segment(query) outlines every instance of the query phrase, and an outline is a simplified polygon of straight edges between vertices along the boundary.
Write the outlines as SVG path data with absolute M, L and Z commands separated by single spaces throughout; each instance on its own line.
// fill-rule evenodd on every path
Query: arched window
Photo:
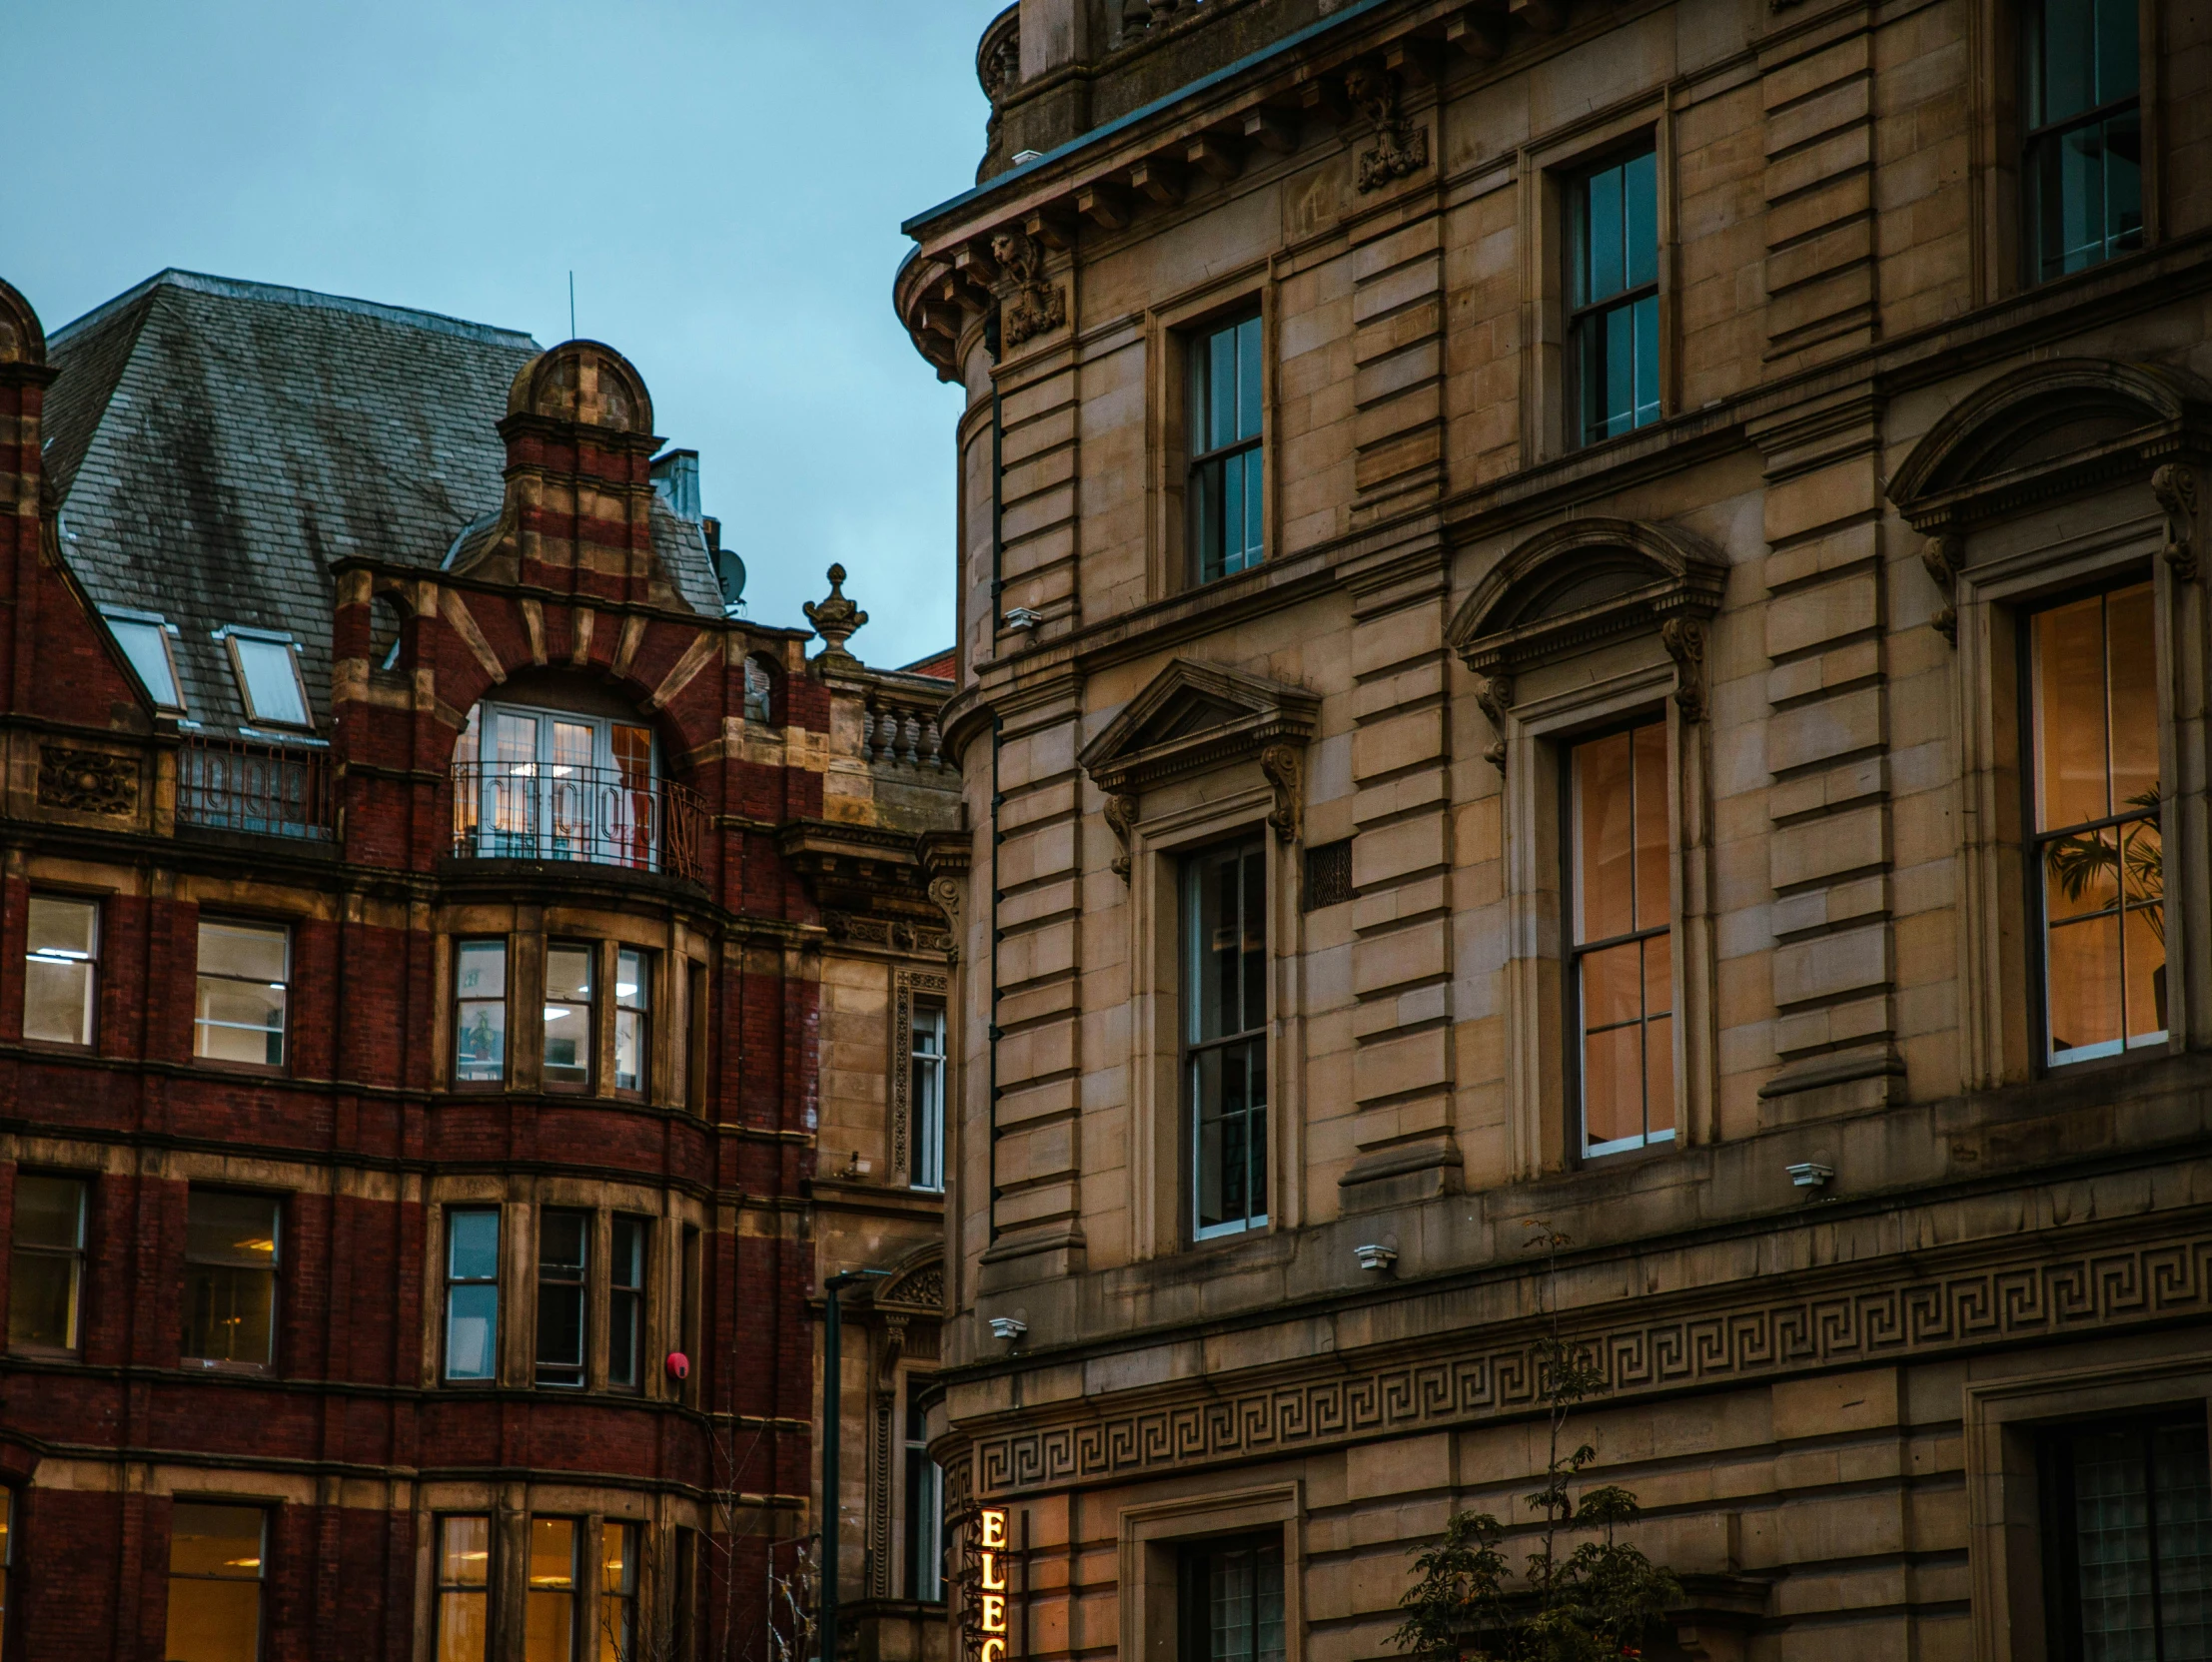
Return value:
M 456 852 L 475 857 L 582 861 L 655 870 L 660 857 L 658 766 L 651 730 L 636 721 L 569 710 L 484 700 L 473 709 L 455 751 Z
M 401 595 L 387 590 L 376 595 L 372 608 L 370 660 L 376 670 L 390 672 L 400 667 L 404 643 L 404 625 L 408 614 Z
M 756 654 L 746 657 L 743 667 L 744 679 L 743 712 L 744 719 L 764 725 L 772 725 L 774 718 L 775 677 L 767 662 Z

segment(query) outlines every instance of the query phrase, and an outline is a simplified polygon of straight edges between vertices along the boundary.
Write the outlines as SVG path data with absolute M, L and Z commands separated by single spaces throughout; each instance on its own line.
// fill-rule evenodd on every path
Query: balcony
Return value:
M 531 762 L 463 762 L 454 764 L 454 855 L 465 858 L 578 862 L 669 874 L 702 884 L 707 812 L 697 793 L 669 780 L 646 778 L 625 769 Z
M 196 734 L 188 736 L 179 754 L 176 816 L 179 823 L 248 834 L 326 841 L 334 837 L 334 768 L 329 751 L 317 747 L 263 744 Z

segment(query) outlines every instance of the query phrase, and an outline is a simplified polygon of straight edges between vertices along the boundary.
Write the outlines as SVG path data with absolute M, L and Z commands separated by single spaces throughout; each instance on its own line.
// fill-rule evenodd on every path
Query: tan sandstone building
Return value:
M 1544 1458 L 1530 1357 L 1552 1299 L 1526 1221 L 1566 1234 L 1555 1301 L 1612 1386 L 1577 1422 L 1687 1591 L 1653 1655 L 1776 1658 L 2174 1659 L 2212 1655 L 2206 1405 L 2212 1394 L 2212 846 L 2206 565 L 2197 468 L 2212 437 L 2212 167 L 2207 14 L 2178 0 L 1024 0 L 991 24 L 978 60 L 995 108 L 979 186 L 916 217 L 896 304 L 922 356 L 962 388 L 958 691 L 945 716 L 974 842 L 958 932 L 945 1368 L 934 1439 L 954 1499 L 1006 1509 L 1006 1639 L 991 1661 L 1340 1662 L 1386 1655 L 1411 1551 L 1462 1506 L 1516 1518 Z

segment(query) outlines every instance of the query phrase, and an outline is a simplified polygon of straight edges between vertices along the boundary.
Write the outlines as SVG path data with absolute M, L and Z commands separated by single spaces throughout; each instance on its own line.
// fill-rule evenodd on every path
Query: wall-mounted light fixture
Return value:
M 1018 1318 L 1007 1316 L 989 1317 L 989 1325 L 994 1338 L 1010 1343 L 1017 1342 L 1028 1332 L 1027 1324 Z
M 1393 1247 L 1377 1244 L 1369 1244 L 1355 1247 L 1355 1253 L 1363 1270 L 1381 1273 L 1391 1271 L 1399 1254 Z
M 1831 1166 L 1817 1162 L 1803 1162 L 1789 1165 L 1786 1169 L 1795 1188 L 1821 1191 L 1833 1180 L 1835 1173 Z

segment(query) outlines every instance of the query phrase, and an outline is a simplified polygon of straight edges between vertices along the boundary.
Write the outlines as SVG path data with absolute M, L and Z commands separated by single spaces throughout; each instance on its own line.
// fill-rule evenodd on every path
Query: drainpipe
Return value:
M 860 1269 L 835 1272 L 825 1279 L 824 1365 L 822 1395 L 823 1441 L 821 1463 L 823 1502 L 820 1590 L 816 1601 L 820 1662 L 837 1662 L 838 1627 L 840 1516 L 838 1498 L 841 1432 L 841 1335 L 840 1292 L 846 1287 L 868 1278 L 886 1275 L 888 1270 Z

